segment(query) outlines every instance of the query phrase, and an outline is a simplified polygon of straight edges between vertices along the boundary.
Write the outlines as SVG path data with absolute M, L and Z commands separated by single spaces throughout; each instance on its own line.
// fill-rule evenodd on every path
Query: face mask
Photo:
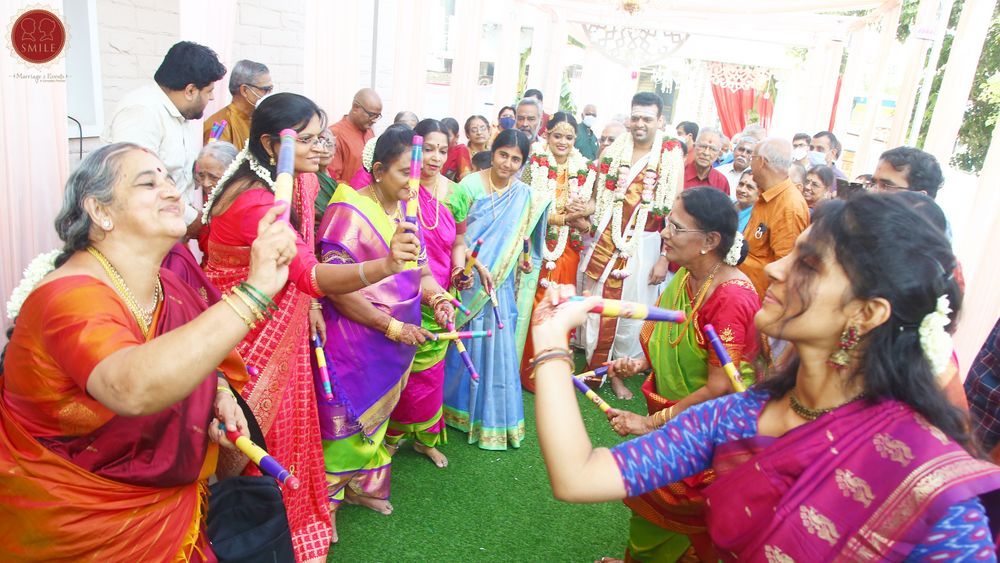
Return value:
M 807 157 L 811 168 L 812 167 L 823 165 L 826 165 L 826 157 L 825 153 L 814 151 L 809 151 Z
M 511 117 L 504 117 L 499 119 L 499 124 L 501 128 L 505 130 L 513 128 L 515 123 L 515 119 Z
M 717 162 L 724 163 L 732 162 L 733 158 L 733 151 L 728 151 L 721 154 L 717 160 Z
M 807 147 L 801 146 L 793 149 L 792 154 L 792 159 L 795 161 L 799 161 L 806 157 L 809 151 Z
M 596 116 L 590 115 L 585 115 L 582 120 L 582 123 L 587 127 L 592 129 L 596 121 Z

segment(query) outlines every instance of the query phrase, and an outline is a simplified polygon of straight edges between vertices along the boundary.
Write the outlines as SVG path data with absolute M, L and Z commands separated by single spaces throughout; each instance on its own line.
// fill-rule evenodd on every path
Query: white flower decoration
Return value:
M 22 279 L 11 295 L 10 299 L 7 303 L 7 315 L 10 320 L 15 320 L 26 299 L 44 277 L 55 269 L 55 260 L 61 254 L 62 250 L 58 249 L 37 256 L 32 260 L 24 271 Z
M 738 264 L 741 254 L 744 241 L 742 233 L 738 232 L 734 236 L 734 241 L 723 260 L 727 265 L 734 266 Z
M 918 332 L 922 350 L 931 367 L 933 374 L 941 374 L 947 367 L 954 348 L 951 335 L 945 330 L 950 322 L 949 314 L 952 312 L 949 300 L 946 294 L 938 297 L 935 311 L 926 315 L 921 322 Z
M 362 153 L 362 163 L 365 170 L 371 173 L 374 162 L 374 154 L 377 137 L 373 137 L 365 143 Z

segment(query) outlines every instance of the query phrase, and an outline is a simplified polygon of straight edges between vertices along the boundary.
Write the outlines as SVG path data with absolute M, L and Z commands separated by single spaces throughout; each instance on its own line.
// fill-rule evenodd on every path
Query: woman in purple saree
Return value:
M 421 302 L 433 302 L 434 314 L 443 322 L 455 315 L 450 303 L 431 298 L 443 292 L 426 265 L 426 253 L 421 251 L 422 260 L 401 272 L 351 294 L 329 297 L 322 302 L 326 331 L 325 347 L 335 394 L 333 402 L 320 402 L 319 413 L 331 510 L 334 514 L 342 501 L 359 504 L 388 515 L 393 511 L 389 501 L 391 460 L 385 441 L 389 418 L 407 384 L 417 346 L 432 337 L 421 325 Z M 389 128 L 376 144 L 372 186 L 358 191 L 345 184 L 339 185 L 328 206 L 321 226 L 320 253 L 323 263 L 353 264 L 388 255 L 390 240 L 402 218 L 398 210 L 410 195 L 407 187 L 413 131 L 406 126 Z
M 753 388 L 687 409 L 658 430 L 610 449 L 592 449 L 581 423 L 567 368 L 557 360 L 570 328 L 583 322 L 590 302 L 551 306 L 568 288 L 554 289 L 535 319 L 536 349 L 555 349 L 542 357 L 536 370 L 538 434 L 556 497 L 570 502 L 596 502 L 638 495 L 712 467 L 718 478 L 704 491 L 709 534 L 721 558 L 731 561 L 995 560 L 995 545 L 985 512 L 1000 487 L 1000 468 L 979 458 L 963 413 L 948 402 L 933 377 L 951 355 L 949 332 L 962 299 L 953 275 L 955 258 L 944 235 L 929 226 L 896 195 L 875 194 L 826 203 L 815 212 L 812 226 L 800 236 L 793 253 L 766 268 L 771 284 L 755 323 L 764 334 L 790 341 L 798 356 L 787 369 Z M 621 413 L 612 409 L 607 415 L 615 425 Z

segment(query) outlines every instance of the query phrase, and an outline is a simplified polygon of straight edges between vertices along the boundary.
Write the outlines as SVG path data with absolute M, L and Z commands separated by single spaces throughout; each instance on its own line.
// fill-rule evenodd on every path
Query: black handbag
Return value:
M 207 520 L 207 531 L 212 548 L 220 562 L 267 562 L 294 563 L 295 559 L 292 544 L 291 536 L 281 491 L 275 479 L 265 476 L 239 476 L 222 480 L 210 486 Z

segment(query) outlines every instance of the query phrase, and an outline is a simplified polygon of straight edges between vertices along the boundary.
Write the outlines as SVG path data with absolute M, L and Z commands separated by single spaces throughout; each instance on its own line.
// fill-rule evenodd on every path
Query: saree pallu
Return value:
M 442 167 L 442 175 L 454 182 L 459 182 L 472 171 L 470 151 L 465 144 L 455 144 L 449 148 L 446 160 Z
M 410 377 L 391 416 L 387 436 L 389 443 L 393 444 L 406 437 L 412 438 L 428 448 L 448 442 L 443 417 L 444 360 L 449 341 L 428 341 L 417 348 Z M 456 237 L 456 226 L 454 218 L 447 207 L 435 199 L 425 187 L 421 186 L 419 192 L 420 214 L 419 219 L 421 232 L 428 259 L 428 265 L 435 280 L 442 288 L 448 289 L 452 267 L 452 250 Z M 434 319 L 433 310 L 428 306 L 421 306 L 421 326 L 432 333 L 444 329 Z M 447 184 L 445 194 L 449 194 L 455 185 L 442 179 Z
M 731 561 L 901 561 L 927 537 L 928 532 L 953 504 L 1000 489 L 1000 467 L 972 457 L 937 428 L 902 403 L 887 400 L 873 405 L 861 400 L 838 409 L 777 438 L 760 436 L 717 446 L 712 464 L 718 479 L 704 491 L 707 501 L 707 521 L 721 558 Z
M 705 323 L 716 325 L 725 347 L 738 366 L 745 386 L 754 383 L 754 368 L 745 358 L 756 356 L 756 332 L 753 328 L 753 317 L 759 306 L 755 290 L 746 280 L 732 280 L 720 284 L 697 312 L 693 311 L 692 297 L 685 283 L 685 269 L 681 268 L 672 279 L 658 301 L 658 307 L 682 310 L 690 321 L 686 324 L 645 322 L 640 333 L 640 345 L 653 371 L 641 387 L 650 414 L 668 408 L 704 386 L 707 382 L 709 365 L 720 366 L 720 361 L 701 331 Z M 715 480 L 714 472 L 708 470 L 642 495 L 626 499 L 624 503 L 632 510 L 627 561 L 649 561 L 686 559 L 708 561 L 717 560 L 705 523 L 703 490 Z
M 465 346 L 481 378 L 473 382 L 455 347 L 450 348 L 445 359 L 444 414 L 446 423 L 468 434 L 468 443 L 477 443 L 482 449 L 501 450 L 519 446 L 525 435 L 523 403 L 519 370 L 520 358 L 530 320 L 541 260 L 540 248 L 544 243 L 545 219 L 550 202 L 537 195 L 524 183 L 516 181 L 502 195 L 491 198 L 483 188 L 481 174 L 472 174 L 463 181 L 463 186 L 475 195 L 468 210 L 466 241 L 485 240 L 478 259 L 490 271 L 495 284 L 503 330 L 498 329 L 488 296 L 477 277 L 472 288 L 462 293 L 462 298 L 472 315 L 457 314 L 457 326 L 467 325 L 464 330 L 493 330 L 493 338 L 473 339 Z M 518 270 L 525 237 L 530 239 L 532 272 L 527 275 Z
M 329 499 L 336 507 L 343 499 L 347 485 L 359 495 L 387 500 L 390 490 L 390 460 L 384 441 L 388 419 L 406 385 L 416 347 L 389 340 L 381 331 L 357 322 L 340 313 L 334 304 L 325 298 L 322 303 L 327 332 L 325 349 L 329 358 L 335 397 L 334 401 L 320 404 L 319 412 Z M 390 239 L 396 229 L 379 205 L 369 198 L 361 197 L 351 186 L 340 184 L 323 218 L 320 251 L 323 262 L 335 264 L 355 264 L 388 256 Z M 362 289 L 358 293 L 377 308 L 406 324 L 420 323 L 421 270 L 416 268 L 403 271 Z
M 236 347 L 247 364 L 260 370 L 241 393 L 255 415 L 266 440 L 269 453 L 287 468 L 293 468 L 302 485 L 298 490 L 284 489 L 283 494 L 297 560 L 305 560 L 326 556 L 332 536 L 332 526 L 327 505 L 323 458 L 317 412 L 317 399 L 310 360 L 308 316 L 311 298 L 290 282 L 272 298 L 280 309 L 273 313 L 273 319 L 260 323 Z M 226 245 L 210 239 L 206 275 L 221 291 L 226 292 L 248 277 L 251 247 Z M 292 204 L 300 216 L 303 239 L 309 247 L 313 246 L 314 232 L 313 206 L 317 189 L 315 175 L 300 175 L 297 179 Z M 220 473 L 225 476 L 240 474 L 260 475 L 259 470 L 242 455 L 223 454 L 220 459 Z M 213 233 L 222 228 L 225 223 L 212 221 Z
M 18 379 L 29 374 L 37 378 L 31 363 L 47 357 L 57 365 L 61 357 L 92 363 L 97 360 L 73 349 L 95 339 L 117 338 L 121 326 L 100 319 L 117 316 L 112 308 L 126 309 L 106 300 L 113 290 L 86 275 L 61 278 L 39 287 L 24 306 L 4 377 L 0 379 L 0 507 L 0 551 L 17 560 L 70 561 L 83 559 L 104 560 L 216 560 L 203 533 L 207 495 L 206 478 L 215 471 L 218 446 L 209 442 L 207 428 L 214 415 L 217 378 L 210 372 L 188 397 L 156 414 L 136 417 L 118 417 L 100 405 L 88 406 L 81 402 L 45 416 L 67 427 L 90 428 L 87 432 L 65 436 L 34 437 L 27 427 L 39 427 L 40 420 L 22 420 L 8 402 L 20 395 Z M 152 339 L 191 321 L 207 307 L 195 291 L 166 269 L 160 271 L 164 299 L 155 316 Z M 246 379 L 245 369 L 234 353 L 219 367 L 237 389 Z M 55 329 L 62 338 L 29 355 L 23 346 L 36 346 L 31 337 Z M 33 386 L 35 411 L 56 404 L 47 384 Z M 129 315 L 135 337 L 130 346 L 147 340 Z
M 201 266 L 185 243 L 179 242 L 170 249 L 161 266 L 170 270 L 194 289 L 207 305 L 213 305 L 221 300 L 221 293 L 207 278 Z

